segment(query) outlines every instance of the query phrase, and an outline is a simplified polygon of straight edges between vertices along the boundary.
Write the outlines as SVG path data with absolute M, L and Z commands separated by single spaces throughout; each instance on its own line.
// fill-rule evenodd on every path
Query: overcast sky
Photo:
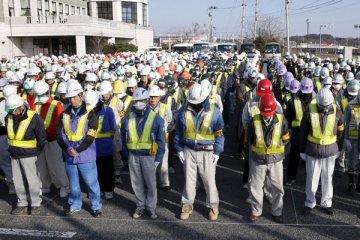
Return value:
M 214 33 L 218 36 L 221 34 L 224 36 L 233 34 L 240 37 L 240 32 L 242 12 L 241 4 L 244 0 L 149 0 L 149 14 L 151 27 L 154 27 L 156 34 L 161 33 L 173 33 L 182 31 L 192 29 L 192 23 L 197 22 L 203 27 L 208 28 L 209 24 L 208 9 L 211 5 L 220 8 L 213 12 L 213 25 L 216 29 Z M 360 28 L 355 29 L 353 25 L 360 24 L 360 0 L 290 0 L 289 11 L 290 35 L 305 35 L 307 26 L 306 19 L 310 21 L 309 27 L 310 33 L 319 34 L 320 29 L 320 25 L 327 25 L 322 29 L 322 33 L 340 37 L 360 37 Z M 258 0 L 258 9 L 259 15 L 270 15 L 276 17 L 285 28 L 285 0 Z M 254 19 L 255 5 L 256 0 L 245 0 L 246 4 L 245 15 L 245 21 L 250 21 Z

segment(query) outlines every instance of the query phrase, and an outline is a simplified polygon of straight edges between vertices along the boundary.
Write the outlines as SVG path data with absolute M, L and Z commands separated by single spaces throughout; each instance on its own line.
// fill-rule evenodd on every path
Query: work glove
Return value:
M 157 169 L 158 165 L 161 163 L 157 161 L 154 162 L 155 166 L 155 169 Z
M 350 152 L 352 148 L 352 145 L 350 140 L 346 140 L 345 143 L 345 149 L 348 151 L 346 152 Z
M 302 160 L 306 161 L 306 154 L 304 153 L 300 153 L 300 156 Z
M 185 159 L 184 156 L 184 155 L 183 151 L 179 152 L 178 151 L 178 155 L 179 159 L 183 165 Z
M 214 154 L 213 157 L 213 162 L 216 166 L 219 159 L 219 156 Z

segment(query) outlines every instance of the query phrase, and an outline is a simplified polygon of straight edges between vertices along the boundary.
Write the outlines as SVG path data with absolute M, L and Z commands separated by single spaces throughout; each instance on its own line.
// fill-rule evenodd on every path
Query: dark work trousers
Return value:
M 104 192 L 113 192 L 114 190 L 114 186 L 113 173 L 114 169 L 113 162 L 113 157 L 114 156 L 111 155 L 107 156 L 98 156 L 96 161 L 97 165 L 98 174 L 98 178 L 100 186 L 100 190 Z
M 174 130 L 170 132 L 169 133 L 169 152 L 168 163 L 168 167 L 173 167 L 174 165 L 174 156 L 175 152 L 174 143 L 175 130 Z
M 287 181 L 295 180 L 296 178 L 299 164 L 300 158 L 299 146 L 295 145 L 292 145 L 290 150 L 290 154 L 288 163 L 287 172 Z
M 243 184 L 248 183 L 249 173 L 249 145 L 247 144 L 246 143 L 243 149 L 244 151 L 244 162 L 245 160 L 244 164 L 243 177 Z

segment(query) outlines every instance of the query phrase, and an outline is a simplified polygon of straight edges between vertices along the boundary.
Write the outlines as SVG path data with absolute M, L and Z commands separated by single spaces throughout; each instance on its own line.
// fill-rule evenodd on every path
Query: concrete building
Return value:
M 0 0 L 0 56 L 12 57 L 17 56 L 30 56 L 42 53 L 45 55 L 53 55 L 73 54 L 82 55 L 86 53 L 96 53 L 100 51 L 103 45 L 110 43 L 117 43 L 122 42 L 131 43 L 137 45 L 140 52 L 153 45 L 153 30 L 149 25 L 148 2 L 147 0 L 73 0 Z

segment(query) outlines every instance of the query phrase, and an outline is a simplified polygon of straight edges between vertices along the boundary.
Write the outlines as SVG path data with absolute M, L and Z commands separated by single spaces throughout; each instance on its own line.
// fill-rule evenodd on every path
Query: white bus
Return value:
M 216 49 L 216 51 L 225 52 L 229 53 L 232 52 L 236 52 L 237 50 L 237 44 L 231 43 L 217 43 L 216 45 L 215 43 Z
M 281 57 L 281 47 L 279 43 L 275 42 L 270 42 L 265 44 L 265 53 L 264 60 L 270 60 L 274 57 L 282 58 Z
M 173 45 L 173 51 L 178 53 L 180 54 L 184 52 L 193 52 L 194 46 L 193 48 L 193 43 L 180 43 L 182 44 L 177 44 Z

